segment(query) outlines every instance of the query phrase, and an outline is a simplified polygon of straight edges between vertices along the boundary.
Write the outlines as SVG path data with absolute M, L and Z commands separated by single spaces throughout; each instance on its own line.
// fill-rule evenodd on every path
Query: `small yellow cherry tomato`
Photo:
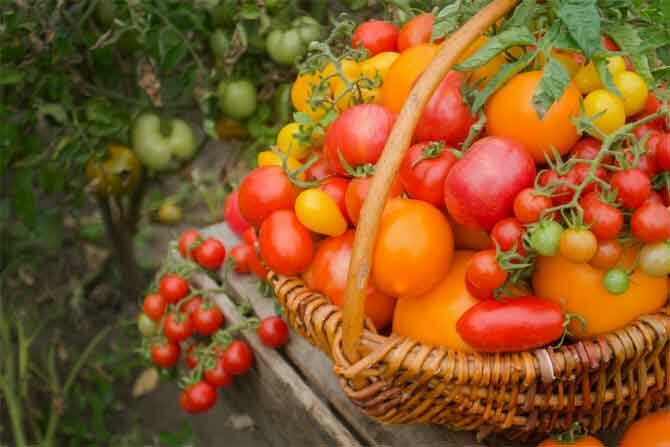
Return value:
M 344 77 L 338 74 L 335 65 L 330 62 L 323 71 L 323 76 L 327 78 L 330 86 L 333 99 L 337 101 L 335 107 L 339 112 L 343 112 L 355 104 L 352 97 L 352 92 L 347 90 L 348 86 L 359 78 L 361 71 L 360 65 L 356 62 L 350 59 L 345 59 L 340 61 L 342 73 Z
M 636 73 L 631 71 L 623 71 L 613 76 L 614 84 L 623 97 L 626 116 L 631 116 L 636 114 L 644 108 L 648 95 L 648 89 L 646 83 L 642 77 Z
M 311 152 L 311 145 L 305 144 L 298 139 L 297 135 L 300 131 L 300 123 L 293 122 L 284 126 L 279 132 L 277 138 L 277 146 L 281 152 L 292 156 L 299 160 L 306 158 Z
M 586 94 L 598 89 L 604 88 L 594 63 L 590 62 L 578 70 L 573 79 L 582 94 Z M 611 75 L 613 76 L 626 70 L 626 67 L 624 58 L 620 56 L 614 56 L 609 58 L 608 59 L 608 69 Z
M 297 77 L 291 89 L 291 100 L 294 107 L 297 111 L 305 113 L 316 122 L 327 112 L 329 106 L 324 102 L 322 106 L 318 107 L 312 107 L 309 102 L 309 98 L 318 91 L 322 78 L 319 72 L 315 74 L 302 74 Z M 322 93 L 330 99 L 330 86 L 326 86 L 327 91 Z
M 594 120 L 594 124 L 603 134 L 608 135 L 621 127 L 625 124 L 626 118 L 624 103 L 616 94 L 603 89 L 598 89 L 588 94 L 583 102 L 586 115 L 592 117 L 598 114 L 603 113 Z
M 325 192 L 316 188 L 311 188 L 301 192 L 298 196 L 295 202 L 295 212 L 298 219 L 302 224 L 313 232 L 330 236 L 338 236 L 344 233 L 347 228 L 347 222 L 335 201 Z
M 381 78 L 382 84 L 390 66 L 396 60 L 400 53 L 392 52 L 382 52 L 369 59 L 364 61 L 359 64 L 362 75 L 372 80 L 378 79 L 377 77 Z M 376 88 L 362 88 L 362 94 L 365 102 L 381 104 L 382 100 L 380 86 Z
M 257 158 L 257 163 L 258 167 L 269 166 L 277 166 L 282 167 L 282 158 L 276 153 L 271 150 L 267 150 L 258 153 Z M 293 171 L 301 167 L 302 163 L 290 155 L 287 155 L 286 162 L 287 167 L 289 171 Z M 305 174 L 303 173 L 298 175 L 298 179 L 305 180 Z
M 581 67 L 576 57 L 575 58 L 575 53 L 568 51 L 558 49 L 554 49 L 552 52 L 552 56 L 560 63 L 561 63 L 568 73 L 571 78 L 574 77 Z

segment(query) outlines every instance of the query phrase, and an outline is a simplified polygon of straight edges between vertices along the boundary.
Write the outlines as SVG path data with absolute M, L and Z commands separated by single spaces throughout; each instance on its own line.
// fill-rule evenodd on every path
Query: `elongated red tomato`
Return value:
M 444 182 L 449 171 L 457 161 L 456 156 L 444 144 L 422 142 L 412 146 L 405 157 L 399 171 L 399 176 L 403 187 L 410 197 L 428 202 L 439 208 L 444 207 Z
M 298 190 L 279 166 L 264 166 L 253 170 L 243 180 L 239 190 L 239 207 L 243 218 L 251 225 L 258 226 L 274 211 L 285 209 L 293 209 Z
M 560 338 L 563 332 L 564 314 L 559 305 L 551 301 L 531 296 L 527 296 L 504 301 L 488 300 L 480 302 L 468 310 L 459 320 L 457 324 L 457 331 L 466 342 L 478 351 L 485 352 L 512 352 L 526 350 L 540 347 Z
M 489 230 L 499 221 L 513 215 L 513 205 L 516 195 L 522 190 L 533 185 L 536 172 L 533 160 L 522 145 L 511 139 L 502 137 L 485 137 L 474 143 L 465 156 L 454 165 L 447 176 L 444 189 L 445 202 L 450 215 L 459 223 L 468 227 Z
M 423 111 L 415 130 L 414 141 L 442 141 L 451 145 L 460 145 L 466 138 L 470 128 L 474 122 L 474 118 L 470 112 L 469 107 L 464 103 L 461 93 L 461 86 L 466 76 L 460 72 L 452 71 L 446 75 L 437 88 Z
M 304 272 L 309 266 L 312 260 L 314 248 L 311 232 L 301 224 L 293 211 L 285 210 L 278 210 L 271 214 L 262 224 L 259 232 L 260 253 L 270 269 L 280 274 L 291 276 Z
M 347 172 L 340 161 L 340 154 L 352 168 L 366 164 L 374 164 L 381 154 L 395 120 L 395 116 L 382 106 L 375 104 L 363 104 L 352 107 L 340 115 L 329 127 L 326 133 L 324 148 L 324 156 L 333 172 L 346 176 Z

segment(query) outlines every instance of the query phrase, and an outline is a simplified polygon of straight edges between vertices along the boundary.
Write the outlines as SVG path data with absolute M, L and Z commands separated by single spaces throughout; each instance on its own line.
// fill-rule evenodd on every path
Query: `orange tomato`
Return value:
M 578 90 L 572 82 L 565 91 L 562 97 L 550 107 L 541 120 L 537 114 L 533 105 L 533 95 L 542 76 L 542 71 L 533 71 L 516 75 L 490 98 L 485 108 L 487 119 L 487 131 L 489 135 L 509 137 L 523 144 L 536 163 L 545 163 L 545 153 L 550 155 L 552 146 L 561 154 L 565 154 L 575 144 L 579 137 L 570 117 L 578 116 L 581 96 Z
M 354 237 L 354 230 L 349 230 L 340 236 L 328 238 L 322 241 L 318 246 L 309 269 L 303 276 L 307 286 L 312 289 L 320 292 L 329 297 L 338 307 L 342 307 L 344 303 L 344 292 L 346 284 Z M 395 298 L 382 294 L 371 284 L 367 287 L 364 310 L 367 316 L 371 318 L 377 328 L 381 329 L 385 327 L 391 322 L 396 302 Z
M 668 291 L 668 283 L 666 277 L 651 277 L 636 269 L 630 277 L 630 286 L 623 294 L 615 295 L 608 292 L 603 285 L 603 276 L 605 272 L 587 264 L 576 264 L 558 255 L 538 258 L 532 280 L 535 294 L 540 297 L 552 300 L 560 304 L 567 312 L 581 314 L 587 321 L 586 331 L 578 321 L 573 321 L 570 329 L 577 339 L 581 339 L 613 331 L 624 327 L 639 316 L 657 311 L 666 303 Z M 628 250 L 616 265 L 627 269 L 634 263 L 635 254 L 633 250 Z
M 398 198 L 389 200 L 383 213 L 373 254 L 371 277 L 377 288 L 388 295 L 404 298 L 417 297 L 429 291 L 443 279 L 449 269 L 453 252 L 453 235 L 447 219 L 437 208 L 423 201 Z
M 452 265 L 448 273 L 438 285 L 422 296 L 411 299 L 399 299 L 393 321 L 393 332 L 430 345 L 444 347 L 469 352 L 474 351 L 460 336 L 456 330 L 456 323 L 464 313 L 479 301 L 468 292 L 465 283 L 465 273 L 469 259 L 474 255 L 474 251 L 455 251 L 453 258 Z
M 631 425 L 624 435 L 620 443 L 619 447 L 670 447 L 670 411 L 664 410 L 646 416 Z
M 586 436 L 573 441 L 575 442 L 568 443 L 551 438 L 547 439 L 539 444 L 537 447 L 564 447 L 568 446 L 577 447 L 606 447 L 598 439 L 592 436 Z
M 410 91 L 416 80 L 431 62 L 438 50 L 438 46 L 433 44 L 422 44 L 408 49 L 400 54 L 389 68 L 381 88 L 382 101 L 382 105 L 394 113 L 398 113 L 404 104 Z
M 398 49 L 401 51 L 422 44 L 429 43 L 431 39 L 434 17 L 431 13 L 424 13 L 414 17 L 403 25 L 398 34 Z

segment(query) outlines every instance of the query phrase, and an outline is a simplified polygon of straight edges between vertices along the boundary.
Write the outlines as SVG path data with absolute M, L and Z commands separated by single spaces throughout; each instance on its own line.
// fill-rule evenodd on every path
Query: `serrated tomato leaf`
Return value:
M 511 78 L 520 72 L 528 66 L 537 54 L 537 51 L 533 52 L 527 52 L 516 61 L 514 62 L 504 64 L 492 79 L 488 83 L 484 88 L 475 98 L 471 108 L 472 113 L 475 114 L 481 109 L 491 95 Z
M 596 52 L 602 48 L 601 39 L 601 20 L 596 0 L 554 0 L 552 3 L 552 8 L 561 21 L 567 27 L 568 31 L 588 59 L 591 59 Z
M 524 46 L 531 45 L 536 43 L 535 37 L 528 28 L 522 27 L 508 29 L 492 37 L 472 56 L 462 63 L 458 64 L 454 68 L 460 71 L 469 71 L 481 67 L 490 61 L 496 56 L 502 52 L 512 47 L 519 46 Z
M 564 92 L 571 80 L 570 76 L 562 64 L 552 57 L 549 57 L 547 62 L 544 67 L 542 76 L 533 96 L 532 102 L 536 112 L 540 119 L 542 120 L 554 102 L 558 101 L 562 97 Z

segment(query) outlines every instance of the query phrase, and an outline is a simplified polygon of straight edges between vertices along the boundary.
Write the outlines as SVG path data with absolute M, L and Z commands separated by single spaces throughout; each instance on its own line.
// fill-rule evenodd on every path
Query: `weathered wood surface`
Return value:
M 308 446 L 317 445 L 339 445 L 443 447 L 519 447 L 523 445 L 499 439 L 490 439 L 480 444 L 471 433 L 450 431 L 444 427 L 432 425 L 394 425 L 380 424 L 362 414 L 345 396 L 333 374 L 331 361 L 322 353 L 297 334 L 292 334 L 289 344 L 278 352 L 262 347 L 255 334 L 248 332 L 245 336 L 256 352 L 256 366 L 253 370 L 252 380 L 246 380 L 244 390 L 234 394 L 236 400 L 247 400 L 249 406 L 262 406 L 265 411 L 253 411 L 258 429 L 280 432 L 269 441 L 274 445 Z M 230 274 L 228 281 L 235 298 L 248 301 L 260 318 L 275 314 L 273 300 L 262 296 L 258 289 L 258 282 L 250 275 Z M 223 223 L 204 229 L 202 233 L 219 239 L 229 248 L 239 243 L 237 236 Z M 240 319 L 234 306 L 225 295 L 218 295 L 217 302 L 224 311 L 229 321 L 233 322 Z M 597 436 L 609 447 L 616 447 L 617 433 L 601 433 Z M 208 277 L 203 286 L 214 284 Z

